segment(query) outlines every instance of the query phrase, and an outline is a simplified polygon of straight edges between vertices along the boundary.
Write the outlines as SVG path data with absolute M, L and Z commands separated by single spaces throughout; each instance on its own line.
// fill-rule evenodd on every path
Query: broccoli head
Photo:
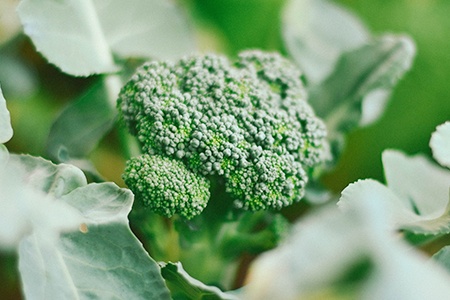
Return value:
M 325 125 L 314 113 L 306 101 L 305 89 L 300 79 L 301 73 L 292 63 L 277 54 L 258 51 L 245 51 L 240 54 L 235 62 L 231 62 L 224 56 L 212 54 L 187 57 L 175 62 L 164 61 L 147 63 L 137 70 L 128 83 L 122 88 L 118 102 L 119 111 L 130 132 L 137 137 L 145 154 L 179 162 L 192 174 L 186 177 L 186 184 L 191 185 L 195 177 L 204 190 L 206 180 L 221 180 L 225 186 L 226 191 L 234 201 L 235 206 L 247 210 L 276 210 L 298 201 L 303 197 L 308 173 L 313 167 L 328 157 Z M 146 180 L 137 179 L 138 174 L 148 172 L 139 170 L 150 168 L 145 164 L 152 162 L 147 156 L 138 163 L 131 163 L 125 172 L 124 179 L 133 191 L 138 185 L 140 190 L 134 190 L 138 197 L 144 194 L 154 198 L 144 200 L 148 203 L 155 201 L 152 207 L 164 207 L 181 204 L 186 205 L 186 201 L 171 200 L 174 204 L 159 203 L 166 197 L 157 196 L 157 192 L 142 192 L 155 187 Z M 176 185 L 185 183 L 182 179 L 175 184 L 169 181 L 172 173 L 163 168 L 151 172 L 154 177 L 162 176 L 166 181 L 159 180 L 159 185 L 170 190 L 175 186 L 176 194 L 183 190 Z M 195 205 L 200 213 L 204 205 Z M 197 189 L 192 193 L 197 195 L 201 190 Z

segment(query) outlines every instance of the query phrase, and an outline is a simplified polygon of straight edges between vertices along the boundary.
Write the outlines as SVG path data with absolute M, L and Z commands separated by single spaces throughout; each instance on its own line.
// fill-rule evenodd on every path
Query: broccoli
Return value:
M 140 200 L 159 213 L 166 216 L 177 214 L 189 219 L 201 213 L 210 198 L 208 188 L 211 183 L 223 185 L 235 208 L 254 211 L 259 210 L 278 210 L 302 199 L 309 174 L 314 167 L 328 157 L 325 125 L 315 114 L 307 102 L 305 90 L 300 78 L 301 73 L 291 62 L 277 54 L 253 50 L 240 53 L 236 61 L 231 63 L 225 56 L 213 54 L 189 56 L 176 62 L 162 61 L 149 62 L 140 67 L 120 92 L 118 103 L 121 118 L 132 134 L 136 136 L 142 148 L 143 156 L 129 161 L 123 177 L 125 182 Z

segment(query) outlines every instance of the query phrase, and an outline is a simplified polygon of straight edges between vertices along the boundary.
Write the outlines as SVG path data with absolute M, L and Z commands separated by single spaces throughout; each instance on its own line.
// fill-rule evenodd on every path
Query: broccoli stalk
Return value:
M 227 265 L 245 251 L 262 251 L 274 246 L 279 238 L 280 217 L 273 217 L 274 212 L 301 200 L 304 196 L 306 183 L 314 168 L 329 157 L 325 126 L 307 103 L 305 90 L 300 79 L 300 72 L 294 65 L 277 54 L 258 51 L 244 51 L 233 63 L 223 56 L 211 54 L 187 57 L 175 62 L 152 62 L 144 64 L 121 90 L 118 103 L 121 118 L 131 133 L 138 138 L 143 155 L 129 160 L 123 177 L 125 182 L 135 194 L 136 200 L 141 206 L 172 220 L 168 222 L 166 236 L 158 239 L 159 233 L 144 224 L 155 223 L 142 215 L 134 220 L 138 228 L 146 228 L 148 238 L 153 241 L 155 249 L 170 242 L 165 237 L 174 237 L 172 231 L 177 230 L 180 250 L 179 258 L 189 256 L 184 263 L 188 272 L 193 272 L 185 265 L 198 263 L 210 253 L 219 264 L 205 261 L 200 264 L 206 271 L 209 265 L 218 265 L 218 271 L 225 272 Z M 161 250 L 162 260 L 167 258 Z M 165 228 L 155 224 L 153 228 Z M 197 247 L 205 247 L 202 252 Z

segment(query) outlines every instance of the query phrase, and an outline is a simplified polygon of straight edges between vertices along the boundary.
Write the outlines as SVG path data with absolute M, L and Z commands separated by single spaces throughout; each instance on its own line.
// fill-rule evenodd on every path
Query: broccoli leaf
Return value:
M 102 137 L 112 128 L 116 114 L 116 110 L 109 102 L 107 94 L 107 87 L 102 83 L 98 83 L 92 87 L 83 95 L 75 101 L 71 102 L 61 113 L 57 118 L 53 124 L 50 131 L 46 149 L 51 158 L 60 162 L 70 162 L 71 160 L 85 157 L 94 149 Z
M 342 196 L 338 204 L 343 208 L 349 208 L 363 202 L 379 202 L 388 207 L 389 220 L 384 224 L 392 230 L 402 229 L 416 234 L 433 235 L 450 232 L 450 209 L 448 189 L 450 178 L 450 172 L 435 165 L 425 157 L 420 155 L 409 157 L 398 151 L 386 150 L 383 154 L 383 163 L 387 186 L 370 179 L 362 180 L 350 185 L 342 192 Z
M 86 220 L 78 232 L 73 232 L 62 235 L 58 242 L 51 244 L 44 243 L 35 235 L 28 237 L 21 243 L 19 251 L 20 258 L 19 267 L 24 283 L 25 295 L 46 298 L 50 295 L 63 295 L 69 298 L 90 299 L 170 299 L 168 291 L 164 284 L 157 264 L 148 255 L 143 248 L 141 243 L 133 236 L 128 225 L 127 215 L 131 208 L 133 195 L 127 190 L 121 189 L 111 183 L 88 185 L 75 190 L 60 199 L 64 202 L 76 206 Z M 44 273 L 48 276 L 34 276 L 35 272 Z M 36 278 L 44 280 L 39 282 Z
M 305 73 L 306 77 L 310 83 L 316 84 L 326 78 L 332 71 L 339 57 L 342 53 L 356 48 L 367 42 L 369 38 L 369 34 L 361 22 L 351 13 L 330 1 L 324 0 L 291 0 L 287 2 L 282 15 L 283 21 L 283 36 L 285 44 L 289 53 Z
M 333 206 L 325 207 L 296 224 L 289 239 L 281 246 L 260 256 L 251 267 L 247 285 L 244 289 L 244 299 L 364 299 L 433 299 L 446 298 L 450 290 L 448 283 L 450 276 L 437 265 L 429 261 L 427 257 L 418 252 L 412 251 L 410 245 L 399 239 L 396 232 L 388 230 L 386 223 L 389 213 L 389 207 L 376 200 L 376 196 L 369 194 L 370 200 L 357 202 L 342 211 Z
M 386 96 L 402 76 L 411 66 L 412 60 L 415 54 L 415 46 L 411 39 L 405 36 L 397 36 L 385 35 L 355 50 L 343 54 L 338 61 L 333 73 L 319 85 L 313 86 L 310 91 L 310 102 L 318 116 L 322 117 L 326 122 L 330 138 L 334 143 L 334 151 L 339 151 L 342 134 L 346 133 L 361 123 L 363 116 L 369 114 L 370 121 L 374 121 L 382 112 L 386 101 Z M 367 96 L 373 96 L 375 92 L 377 97 L 369 100 L 378 102 L 376 111 L 364 111 L 364 102 Z
M 0 88 L 0 144 L 5 143 L 11 139 L 13 134 L 13 130 L 11 126 L 10 119 L 10 115 L 8 110 L 6 106 L 6 101 L 2 93 L 1 86 Z
M 53 64 L 57 66 L 66 73 L 77 76 L 87 76 L 92 74 L 109 73 L 117 70 L 113 57 L 113 53 L 121 56 L 137 56 L 166 58 L 176 56 L 194 49 L 190 30 L 185 21 L 173 5 L 166 1 L 160 0 L 107 1 L 103 0 L 63 0 L 59 1 L 43 0 L 22 0 L 18 8 L 18 12 L 26 34 L 30 36 L 37 49 Z
M 196 279 L 191 277 L 183 268 L 180 262 L 175 263 L 169 262 L 162 264 L 161 273 L 171 289 L 174 299 L 193 299 L 198 300 L 202 299 L 215 300 L 236 300 L 239 298 L 228 292 L 227 293 L 223 292 L 217 287 L 206 285 Z
M 0 61 L 2 62 L 2 66 L 0 69 L 0 81 L 5 93 L 9 99 L 21 99 L 28 98 L 36 93 L 38 89 L 38 80 L 35 71 L 32 66 L 27 64 L 16 55 L 7 52 L 5 53 L 0 53 Z
M 22 238 L 31 233 L 36 232 L 50 240 L 55 240 L 61 231 L 77 229 L 82 220 L 80 213 L 65 203 L 55 201 L 56 197 L 62 196 L 75 188 L 86 184 L 86 180 L 81 171 L 70 165 L 54 165 L 44 159 L 21 155 L 9 155 L 5 149 L 7 159 L 2 162 L 0 170 L 0 244 L 1 248 L 12 249 L 16 247 Z
M 169 293 L 160 274 L 159 266 L 150 258 L 129 228 L 127 216 L 131 209 L 133 196 L 129 190 L 122 189 L 111 183 L 95 184 L 87 184 L 84 174 L 74 166 L 64 164 L 56 165 L 41 158 L 22 155 L 10 155 L 8 162 L 0 171 L 0 189 L 2 193 L 0 200 L 0 247 L 11 248 L 18 244 L 19 260 L 19 269 L 25 296 L 31 299 L 90 299 L 94 298 L 137 299 L 169 299 Z

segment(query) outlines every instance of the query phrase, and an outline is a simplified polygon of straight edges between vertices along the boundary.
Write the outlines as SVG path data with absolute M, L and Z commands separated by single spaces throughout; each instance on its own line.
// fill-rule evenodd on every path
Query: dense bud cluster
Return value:
M 221 176 L 224 180 L 227 192 L 235 199 L 236 206 L 246 209 L 279 209 L 300 200 L 304 194 L 304 188 L 307 181 L 307 170 L 325 159 L 327 155 L 326 132 L 324 124 L 316 116 L 306 101 L 305 91 L 300 79 L 300 72 L 288 61 L 277 54 L 247 51 L 240 54 L 235 63 L 220 55 L 191 56 L 176 62 L 150 62 L 141 67 L 121 91 L 118 104 L 121 115 L 132 134 L 136 135 L 141 144 L 144 153 L 165 157 L 182 162 L 186 168 L 196 176 L 208 178 L 212 175 Z
M 181 162 L 172 160 L 158 155 L 151 155 L 145 154 L 132 159 L 127 162 L 124 179 L 127 185 L 132 189 L 136 196 L 155 212 L 165 216 L 170 217 L 177 213 L 186 218 L 189 219 L 201 212 L 206 206 L 210 195 L 209 190 L 210 184 L 206 179 L 195 175 L 188 170 Z

